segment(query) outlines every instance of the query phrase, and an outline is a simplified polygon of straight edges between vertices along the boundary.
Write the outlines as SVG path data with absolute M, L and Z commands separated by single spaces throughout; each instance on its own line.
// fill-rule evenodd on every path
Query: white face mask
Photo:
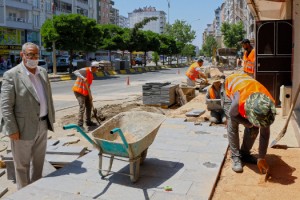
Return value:
M 27 67 L 32 69 L 36 68 L 38 64 L 38 60 L 35 60 L 27 59 L 26 64 Z

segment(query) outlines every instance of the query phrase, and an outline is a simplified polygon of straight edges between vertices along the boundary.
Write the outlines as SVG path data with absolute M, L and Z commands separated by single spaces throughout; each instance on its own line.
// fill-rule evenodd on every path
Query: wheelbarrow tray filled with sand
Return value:
M 95 143 L 100 147 L 99 158 L 99 171 L 102 177 L 108 176 L 111 172 L 111 168 L 113 160 L 115 156 L 126 158 L 129 158 L 127 160 L 130 164 L 130 177 L 132 182 L 138 181 L 139 173 L 139 167 L 146 157 L 148 148 L 153 142 L 155 138 L 159 128 L 162 123 L 166 118 L 164 115 L 142 111 L 132 111 L 121 113 L 115 116 L 93 131 L 92 133 Z M 102 170 L 102 157 L 104 153 L 110 158 L 110 162 L 108 170 Z M 105 171 L 107 173 L 102 173 Z

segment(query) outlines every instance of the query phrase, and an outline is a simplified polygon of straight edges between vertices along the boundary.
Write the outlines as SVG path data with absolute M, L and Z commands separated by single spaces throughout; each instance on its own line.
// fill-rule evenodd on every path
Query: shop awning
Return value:
M 291 19 L 291 1 L 285 0 L 246 0 L 248 5 L 249 6 L 251 11 L 254 16 L 256 21 L 265 20 L 274 20 Z

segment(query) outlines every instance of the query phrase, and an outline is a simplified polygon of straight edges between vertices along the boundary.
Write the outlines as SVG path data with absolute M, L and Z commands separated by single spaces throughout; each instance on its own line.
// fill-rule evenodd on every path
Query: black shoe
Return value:
M 98 124 L 92 121 L 87 121 L 86 124 L 88 126 L 98 126 Z
M 240 158 L 235 156 L 236 157 L 232 157 L 232 170 L 238 173 L 244 172 L 243 171 L 242 163 Z
M 245 163 L 253 164 L 257 164 L 257 158 L 250 154 L 242 154 L 241 157 L 241 161 Z

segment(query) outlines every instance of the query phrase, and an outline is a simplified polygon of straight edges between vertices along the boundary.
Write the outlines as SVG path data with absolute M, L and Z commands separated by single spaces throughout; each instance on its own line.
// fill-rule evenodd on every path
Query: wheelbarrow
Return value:
M 124 112 L 117 115 L 107 121 L 92 132 L 93 140 L 78 126 L 74 124 L 65 125 L 63 128 L 68 129 L 74 128 L 84 136 L 93 146 L 99 150 L 99 173 L 102 178 L 114 173 L 124 174 L 124 173 L 115 172 L 111 171 L 112 165 L 114 159 L 129 162 L 130 174 L 125 174 L 129 176 L 132 182 L 136 182 L 139 178 L 140 164 L 142 164 L 146 157 L 148 148 L 153 142 L 160 126 L 166 118 L 164 115 L 142 111 L 132 111 L 128 112 Z M 102 165 L 103 157 L 109 157 L 109 165 L 107 170 L 103 169 Z

